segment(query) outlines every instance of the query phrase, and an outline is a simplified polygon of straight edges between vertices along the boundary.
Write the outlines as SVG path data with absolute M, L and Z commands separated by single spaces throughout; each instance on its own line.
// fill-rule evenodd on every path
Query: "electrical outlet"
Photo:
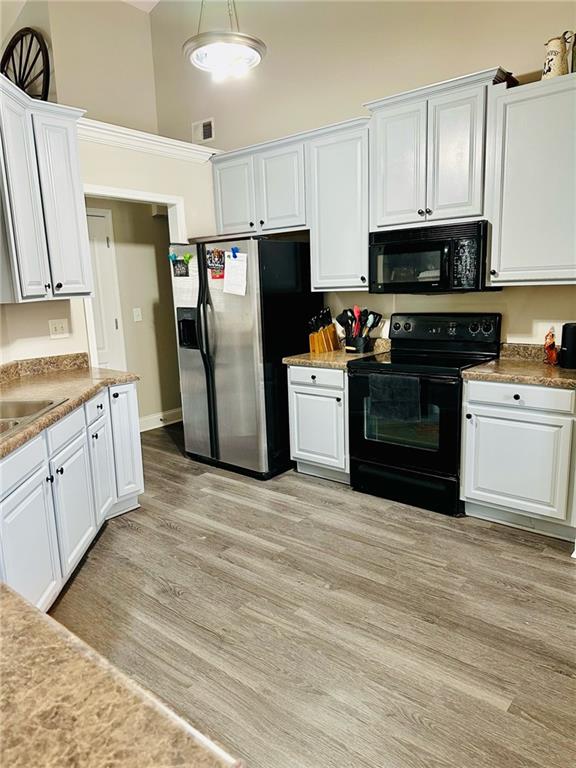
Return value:
M 133 318 L 134 322 L 138 322 L 142 321 L 142 313 L 141 308 L 137 307 L 133 309 Z
M 50 338 L 60 338 L 67 337 L 70 335 L 69 331 L 68 318 L 61 318 L 63 319 L 48 320 L 49 328 Z

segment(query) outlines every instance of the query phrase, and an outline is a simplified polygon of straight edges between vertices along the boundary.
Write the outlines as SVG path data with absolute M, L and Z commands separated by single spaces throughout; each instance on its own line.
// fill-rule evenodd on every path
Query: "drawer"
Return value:
M 84 406 L 86 414 L 86 423 L 90 425 L 104 414 L 108 413 L 109 405 L 108 388 L 106 387 L 101 390 L 97 395 L 87 402 Z
M 345 372 L 340 370 L 321 368 L 302 366 L 289 366 L 289 383 L 294 384 L 343 389 L 345 381 Z
M 0 498 L 7 496 L 20 485 L 47 460 L 47 452 L 44 432 L 9 454 L 0 463 Z
M 551 412 L 574 413 L 575 394 L 574 390 L 551 388 L 541 386 L 475 381 L 467 381 L 466 386 L 466 401 L 520 408 L 537 409 Z
M 56 423 L 46 430 L 49 456 L 52 456 L 61 448 L 86 427 L 84 407 L 80 407 Z

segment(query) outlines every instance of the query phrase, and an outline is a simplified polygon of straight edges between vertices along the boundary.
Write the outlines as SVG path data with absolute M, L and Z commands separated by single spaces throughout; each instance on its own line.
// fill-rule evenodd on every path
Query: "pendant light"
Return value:
M 201 0 L 197 34 L 184 43 L 183 50 L 185 57 L 198 69 L 211 73 L 214 81 L 221 81 L 230 78 L 238 78 L 243 76 L 251 69 L 258 65 L 266 53 L 266 46 L 260 39 L 240 32 L 237 9 L 235 0 L 227 0 L 227 9 L 229 20 L 229 30 L 200 32 L 205 0 Z

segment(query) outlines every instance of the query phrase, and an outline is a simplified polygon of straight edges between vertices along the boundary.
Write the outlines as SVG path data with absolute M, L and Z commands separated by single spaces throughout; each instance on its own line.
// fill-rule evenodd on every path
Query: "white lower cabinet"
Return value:
M 115 386 L 110 388 L 110 408 L 115 459 L 117 492 L 118 498 L 137 495 L 143 492 L 143 469 L 139 430 L 137 397 L 135 383 Z
M 53 601 L 61 588 L 62 580 L 50 478 L 46 464 L 0 503 L 0 574 L 2 580 L 40 609 L 45 610 Z
M 73 441 L 50 461 L 50 472 L 53 479 L 53 490 L 61 563 L 64 576 L 71 574 L 97 532 L 92 494 L 90 464 L 85 429 Z
M 289 407 L 291 458 L 297 462 L 300 471 L 346 481 L 349 470 L 347 401 L 346 380 L 342 373 L 326 369 L 304 368 L 290 368 L 289 373 Z
M 110 421 L 108 415 L 104 415 L 88 428 L 88 441 L 92 474 L 95 512 L 97 525 L 101 525 L 116 502 L 116 478 L 115 474 L 113 445 Z
M 567 537 L 576 521 L 569 494 L 570 486 L 575 478 L 573 438 L 575 417 L 572 413 L 573 401 L 572 392 L 541 387 L 469 381 L 465 390 L 463 429 L 463 496 L 468 514 L 476 514 L 549 533 Z
M 78 408 L 0 461 L 0 579 L 42 610 L 47 610 L 85 553 L 106 518 L 137 508 L 139 495 L 144 489 L 136 391 L 134 383 L 111 387 L 110 407 L 111 417 L 108 412 L 109 393 L 106 389 L 83 407 Z

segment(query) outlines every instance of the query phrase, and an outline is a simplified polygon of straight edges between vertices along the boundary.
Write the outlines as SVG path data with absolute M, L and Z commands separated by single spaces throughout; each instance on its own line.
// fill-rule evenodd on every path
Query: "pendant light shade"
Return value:
M 266 47 L 263 41 L 253 36 L 240 32 L 235 0 L 228 0 L 227 5 L 230 26 L 230 30 L 200 32 L 205 0 L 202 0 L 197 34 L 185 42 L 183 46 L 184 55 L 192 65 L 203 71 L 210 72 L 215 80 L 220 81 L 231 78 L 239 78 L 258 65 L 266 53 Z

